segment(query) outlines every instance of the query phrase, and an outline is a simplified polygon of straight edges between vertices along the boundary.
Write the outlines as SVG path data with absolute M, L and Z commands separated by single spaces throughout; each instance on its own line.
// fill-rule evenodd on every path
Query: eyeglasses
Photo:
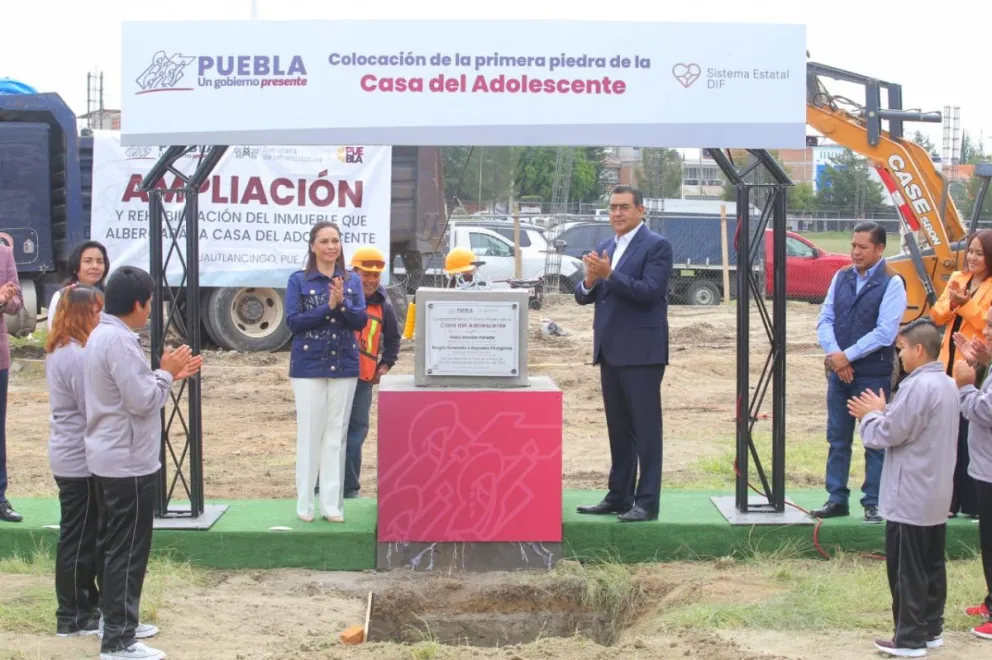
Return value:
M 358 267 L 362 269 L 384 269 L 385 265 L 385 262 L 380 260 L 365 260 L 357 262 Z

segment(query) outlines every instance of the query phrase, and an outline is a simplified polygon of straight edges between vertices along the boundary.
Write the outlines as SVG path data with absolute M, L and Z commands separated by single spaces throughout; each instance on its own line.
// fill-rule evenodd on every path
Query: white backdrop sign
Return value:
M 538 145 L 751 148 L 805 148 L 806 38 L 804 25 L 569 21 L 387 21 L 333 21 L 127 22 L 123 24 L 122 131 L 127 145 L 190 144 L 241 144 Z
M 200 286 L 284 287 L 291 272 L 301 269 L 307 250 L 307 234 L 314 223 L 325 220 L 334 222 L 341 228 L 346 261 L 357 246 L 376 245 L 390 260 L 391 148 L 378 146 L 339 146 L 317 147 L 231 147 L 203 185 L 199 197 Z M 140 183 L 161 154 L 162 147 L 124 147 L 117 132 L 95 131 L 91 236 L 107 246 L 112 267 L 127 265 L 150 269 L 148 194 L 140 191 Z M 165 209 L 173 230 L 178 228 L 185 201 L 182 193 L 165 193 Z M 174 253 L 169 261 L 169 282 L 178 285 L 182 274 L 179 258 Z M 190 174 L 195 168 L 197 155 L 189 155 L 176 164 L 179 171 Z M 160 188 L 181 187 L 181 181 L 169 172 L 159 184 Z M 185 233 L 181 233 L 181 252 L 185 261 Z M 171 246 L 167 240 L 162 251 L 167 253 Z

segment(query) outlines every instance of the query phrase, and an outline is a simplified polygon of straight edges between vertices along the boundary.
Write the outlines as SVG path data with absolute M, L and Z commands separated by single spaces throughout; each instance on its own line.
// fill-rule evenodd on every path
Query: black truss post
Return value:
M 788 174 L 767 150 L 748 150 L 754 161 L 738 169 L 727 154 L 718 149 L 706 149 L 732 185 L 737 187 L 737 227 L 736 231 L 737 273 L 737 309 L 736 476 L 735 500 L 737 510 L 742 513 L 757 512 L 782 513 L 785 509 L 786 301 L 786 269 L 787 191 L 792 182 Z M 753 441 L 753 428 L 769 385 L 772 385 L 772 473 L 770 483 Z M 752 394 L 750 371 L 750 304 L 752 296 L 763 324 L 771 350 Z M 773 285 L 772 312 L 770 316 L 765 306 L 762 261 L 766 229 L 770 219 L 772 228 Z M 767 187 L 769 194 L 758 222 L 752 227 L 750 208 L 753 189 Z M 751 461 L 767 503 L 755 504 L 748 501 Z M 765 171 L 772 182 L 753 182 L 746 179 L 751 173 Z
M 141 189 L 149 193 L 150 273 L 155 283 L 150 332 L 152 369 L 159 367 L 171 330 L 190 346 L 194 355 L 201 353 L 201 334 L 199 274 L 199 224 L 198 195 L 202 186 L 227 150 L 226 146 L 199 147 L 193 146 L 171 146 L 163 151 L 159 159 L 142 182 Z M 156 518 L 200 517 L 205 511 L 200 378 L 183 381 L 178 392 L 173 391 L 162 411 L 161 467 L 157 489 Z M 178 195 L 184 202 L 184 210 L 176 217 L 170 217 L 163 201 Z M 169 507 L 177 483 L 181 483 L 190 509 Z M 187 174 L 176 167 L 176 161 L 198 153 L 193 174 Z M 174 255 L 180 265 L 179 282 L 169 284 L 168 269 Z M 177 421 L 185 436 L 177 454 L 172 435 L 173 423 Z M 180 188 L 158 186 L 168 172 L 183 183 Z M 185 417 L 182 404 L 184 393 L 186 397 Z M 170 481 L 169 463 L 174 467 Z

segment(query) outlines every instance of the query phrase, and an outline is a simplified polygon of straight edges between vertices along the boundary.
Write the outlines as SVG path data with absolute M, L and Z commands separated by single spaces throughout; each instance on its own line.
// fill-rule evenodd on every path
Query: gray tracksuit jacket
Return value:
M 880 487 L 879 514 L 884 520 L 916 526 L 934 526 L 946 523 L 952 494 L 960 413 L 958 390 L 952 378 L 947 376 L 942 361 L 933 361 L 916 369 L 905 378 L 884 411 L 868 413 L 862 420 L 860 434 L 865 447 L 885 450 Z
M 160 412 L 168 398 L 173 380 L 172 375 L 161 369 L 152 371 L 142 350 L 138 338 L 120 319 L 104 313 L 99 324 L 89 337 L 85 351 L 86 458 L 90 472 L 96 476 L 117 478 L 145 476 L 159 471 L 162 428 Z
M 961 388 L 959 392 L 962 414 L 969 422 L 968 440 L 969 460 L 968 473 L 972 478 L 988 483 L 992 483 L 992 371 L 980 388 L 970 385 Z
M 46 357 L 45 366 L 51 412 L 50 418 L 49 457 L 53 476 L 69 478 L 85 478 L 91 476 L 87 464 L 84 438 L 86 427 L 84 384 L 85 349 L 74 340 L 59 348 Z

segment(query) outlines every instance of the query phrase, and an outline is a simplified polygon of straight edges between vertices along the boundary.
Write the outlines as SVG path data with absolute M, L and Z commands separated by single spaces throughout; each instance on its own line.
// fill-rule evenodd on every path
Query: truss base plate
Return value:
M 165 517 L 155 517 L 153 529 L 178 530 L 209 530 L 228 509 L 228 505 L 208 504 L 204 506 L 204 513 L 197 517 L 190 517 L 190 507 L 186 505 L 171 505 Z
M 736 496 L 716 496 L 709 498 L 730 525 L 814 525 L 816 520 L 798 509 L 787 497 L 784 511 L 780 513 L 775 511 L 769 506 L 767 497 L 761 496 L 753 496 L 748 498 L 748 513 L 742 513 L 736 508 Z

